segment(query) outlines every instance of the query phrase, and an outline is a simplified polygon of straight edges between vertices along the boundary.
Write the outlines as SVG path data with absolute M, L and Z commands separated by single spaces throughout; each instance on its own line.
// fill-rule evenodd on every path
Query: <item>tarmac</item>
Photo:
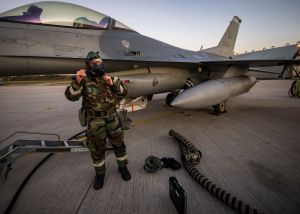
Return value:
M 178 172 L 166 168 L 150 175 L 143 168 L 145 159 L 150 155 L 161 157 L 172 157 L 180 161 L 180 152 L 178 144 L 168 133 L 171 128 L 186 136 L 203 154 L 198 170 L 224 189 L 254 207 L 265 213 L 300 213 L 300 99 L 288 97 L 288 92 L 292 80 L 266 80 L 258 82 L 250 92 L 227 102 L 227 113 L 217 116 L 210 113 L 210 109 L 191 111 L 170 107 L 165 104 L 165 94 L 155 95 L 146 109 L 129 114 L 133 122 L 133 127 L 124 133 L 129 161 L 129 169 L 133 177 L 128 183 L 122 180 L 117 170 L 117 164 L 113 152 L 108 152 L 106 160 L 106 177 L 103 189 L 95 191 L 92 186 L 94 171 L 89 153 L 57 153 L 42 165 L 28 182 L 13 208 L 12 213 L 165 213 L 177 213 L 169 197 L 168 180 L 170 176 L 175 176 L 187 194 L 187 213 L 236 213 L 214 197 L 194 181 L 182 167 Z M 29 86 L 0 86 L 0 140 L 16 131 L 50 132 L 59 134 L 65 140 L 84 129 L 79 125 L 77 113 L 81 103 L 67 101 L 64 96 L 65 85 L 42 85 Z M 35 153 L 20 158 L 14 163 L 7 182 L 0 184 L 0 213 L 3 213 L 15 192 L 25 177 L 46 154 Z M 56 139 L 50 136 L 20 135 L 10 141 L 1 143 L 0 149 L 17 139 Z

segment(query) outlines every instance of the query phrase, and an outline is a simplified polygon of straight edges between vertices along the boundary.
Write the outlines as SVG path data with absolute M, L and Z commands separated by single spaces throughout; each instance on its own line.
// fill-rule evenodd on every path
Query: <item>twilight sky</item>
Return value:
M 236 52 L 241 53 L 245 51 L 258 50 L 275 46 L 282 46 L 288 43 L 293 44 L 300 40 L 300 0 L 184 0 L 123 0 L 66 0 L 63 2 L 69 2 L 90 8 L 112 17 L 137 31 L 142 34 L 159 40 L 181 48 L 192 50 L 199 50 L 202 44 L 204 48 L 211 47 L 217 45 L 233 16 L 238 15 L 242 20 L 235 50 Z M 0 13 L 22 5 L 37 2 L 36 0 L 0 0 Z

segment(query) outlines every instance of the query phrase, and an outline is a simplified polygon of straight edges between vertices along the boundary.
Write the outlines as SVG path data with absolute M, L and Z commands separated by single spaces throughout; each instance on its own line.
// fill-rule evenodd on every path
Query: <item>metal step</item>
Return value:
M 0 150 L 0 170 L 4 168 L 6 166 L 14 161 L 21 156 L 28 153 L 41 152 L 51 153 L 64 152 L 88 152 L 89 150 L 86 146 L 85 142 L 81 141 L 74 141 L 70 140 L 64 141 L 37 140 L 18 140 L 13 143 L 7 146 Z
M 69 140 L 61 141 L 59 135 L 46 133 L 39 133 L 27 132 L 21 131 L 23 132 L 16 132 L 11 135 L 0 142 L 3 142 L 16 135 L 21 133 L 25 134 L 54 135 L 57 136 L 58 140 L 18 140 L 11 144 L 5 147 L 0 150 L 0 173 L 2 176 L 2 171 L 4 171 L 4 179 L 5 181 L 11 168 L 12 164 L 17 159 L 22 156 L 29 153 L 50 153 L 73 152 L 87 152 L 89 151 L 84 140 L 81 140 L 85 138 L 85 133 L 83 133 L 83 136 L 78 135 L 76 139 L 81 139 L 79 140 Z M 110 151 L 113 150 L 113 147 L 106 147 L 106 151 Z

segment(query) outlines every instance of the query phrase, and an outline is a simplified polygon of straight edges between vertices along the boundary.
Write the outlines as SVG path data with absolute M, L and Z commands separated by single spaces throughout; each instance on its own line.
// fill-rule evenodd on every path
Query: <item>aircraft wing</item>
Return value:
M 264 69 L 257 69 L 257 67 L 277 66 L 291 64 L 299 64 L 299 59 L 295 59 L 299 51 L 299 44 L 290 45 L 282 47 L 267 49 L 259 51 L 253 51 L 248 53 L 235 55 L 232 59 L 225 59 L 227 58 L 219 59 L 206 60 L 199 62 L 207 66 L 218 65 L 218 66 L 243 65 L 250 67 L 248 68 L 254 69 L 258 72 Z
M 268 60 L 275 59 L 295 59 L 300 49 L 300 48 L 299 44 L 295 44 L 291 45 L 280 47 L 255 51 L 250 52 L 242 54 L 238 54 L 234 56 L 234 59 L 253 60 L 258 59 L 270 59 Z
M 278 66 L 283 65 L 292 64 L 296 65 L 299 64 L 299 59 L 295 59 L 295 58 L 299 51 L 299 46 L 300 45 L 296 44 L 294 45 L 286 46 L 258 51 L 254 51 L 247 53 L 243 54 L 235 55 L 233 59 L 225 59 L 211 60 L 200 62 L 206 65 L 245 65 L 249 67 L 250 69 L 254 69 L 258 72 L 264 69 L 257 69 L 257 67 Z
M 278 75 L 278 73 L 277 72 L 273 72 L 268 70 L 257 69 L 253 68 L 249 68 L 249 71 L 261 73 L 269 74 L 273 74 Z
M 223 66 L 239 65 L 243 65 L 251 67 L 256 67 L 273 66 L 277 66 L 289 64 L 298 65 L 300 64 L 300 59 L 283 59 L 285 60 L 279 59 L 273 59 L 267 60 L 269 59 L 264 59 L 258 60 L 260 59 L 255 60 L 239 59 L 227 59 L 223 60 L 218 60 L 200 61 L 199 63 L 204 65 L 205 66 L 212 66 L 216 65 L 220 66 L 225 65 Z

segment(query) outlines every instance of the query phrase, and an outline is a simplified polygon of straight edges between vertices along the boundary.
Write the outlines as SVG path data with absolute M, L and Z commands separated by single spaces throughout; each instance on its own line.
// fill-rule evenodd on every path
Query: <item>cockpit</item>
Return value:
M 12 22 L 33 24 L 48 25 L 76 28 L 89 29 L 112 30 L 122 30 L 135 32 L 134 30 L 112 18 L 96 11 L 77 5 L 69 3 L 59 2 L 38 2 L 19 7 L 0 14 L 0 22 Z

